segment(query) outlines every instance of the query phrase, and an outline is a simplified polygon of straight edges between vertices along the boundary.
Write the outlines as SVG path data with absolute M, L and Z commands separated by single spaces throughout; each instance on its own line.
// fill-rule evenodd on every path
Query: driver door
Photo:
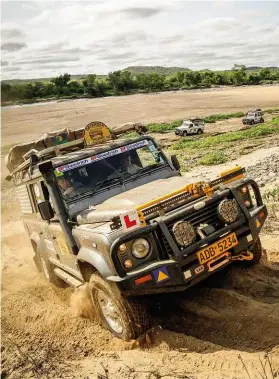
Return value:
M 50 236 L 55 248 L 57 255 L 57 263 L 67 267 L 64 269 L 70 269 L 70 271 L 74 271 L 74 273 L 79 274 L 79 270 L 78 269 L 76 256 L 72 252 L 70 247 L 67 242 L 60 224 L 59 220 L 55 220 L 50 222 L 48 227 Z

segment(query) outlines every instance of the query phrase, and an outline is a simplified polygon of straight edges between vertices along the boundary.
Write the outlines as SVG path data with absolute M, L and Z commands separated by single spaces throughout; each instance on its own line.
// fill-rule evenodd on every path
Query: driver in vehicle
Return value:
M 59 186 L 64 197 L 71 197 L 76 195 L 76 190 L 84 186 L 81 183 L 77 182 L 71 182 L 69 178 L 62 177 L 58 177 L 57 180 Z
M 125 166 L 125 170 L 130 174 L 134 174 L 138 172 L 138 171 L 142 168 L 137 165 L 133 163 L 132 163 L 130 155 L 124 155 L 123 160 L 123 162 Z

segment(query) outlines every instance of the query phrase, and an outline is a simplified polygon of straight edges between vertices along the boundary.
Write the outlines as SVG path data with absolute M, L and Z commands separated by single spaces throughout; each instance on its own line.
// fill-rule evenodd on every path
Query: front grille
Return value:
M 193 210 L 193 213 L 190 214 L 186 216 L 181 219 L 176 220 L 172 222 L 167 225 L 169 230 L 171 231 L 174 224 L 178 221 L 186 221 L 190 222 L 196 229 L 201 224 L 208 224 L 218 228 L 218 227 L 222 226 L 217 213 L 217 209 L 218 203 L 211 203 L 204 208 L 199 210 Z

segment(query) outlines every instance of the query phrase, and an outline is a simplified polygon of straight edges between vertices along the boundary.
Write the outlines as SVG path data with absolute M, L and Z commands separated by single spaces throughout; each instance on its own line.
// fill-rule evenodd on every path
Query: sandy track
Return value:
M 73 129 L 83 127 L 88 123 L 95 120 L 100 120 L 111 126 L 115 126 L 128 121 L 160 122 L 219 113 L 230 113 L 236 111 L 246 111 L 251 108 L 259 107 L 264 108 L 279 107 L 279 86 L 264 86 L 252 87 L 246 87 L 228 88 L 203 91 L 187 91 L 169 92 L 154 94 L 141 94 L 129 96 L 115 97 L 70 101 L 53 104 L 4 109 L 2 113 L 2 146 L 20 142 L 18 138 L 19 134 L 21 141 L 27 141 L 38 137 L 46 131 L 56 130 L 60 128 L 68 127 Z
M 48 285 L 36 272 L 32 262 L 32 253 L 19 218 L 19 214 L 11 195 L 5 206 L 3 216 L 4 225 L 2 233 L 3 255 L 2 264 L 3 268 L 2 287 L 3 291 L 2 310 L 3 375 L 10 379 L 33 378 L 97 378 L 98 374 L 105 374 L 105 367 L 108 379 L 152 379 L 163 377 L 167 379 L 179 378 L 214 379 L 229 378 L 244 379 L 249 377 L 243 366 L 243 361 L 251 378 L 260 379 L 264 369 L 268 372 L 268 362 L 264 356 L 266 352 L 271 360 L 274 373 L 279 372 L 279 272 L 276 263 L 260 265 L 248 270 L 238 266 L 231 267 L 227 273 L 216 278 L 215 284 L 211 282 L 182 294 L 154 297 L 150 305 L 150 309 L 155 327 L 151 334 L 152 344 L 134 349 L 132 344 L 113 338 L 109 332 L 101 328 L 92 320 L 76 316 L 80 309 L 80 299 L 86 292 L 80 291 L 73 295 L 73 290 L 69 289 L 60 290 Z M 279 262 L 279 250 L 275 235 L 265 235 L 264 245 L 268 250 L 268 256 L 272 262 Z M 252 153 L 242 158 L 238 163 L 251 164 L 277 153 L 276 147 Z M 214 175 L 221 170 L 223 166 L 214 168 Z M 205 174 L 203 167 L 194 175 Z M 72 297 L 72 307 L 68 306 Z

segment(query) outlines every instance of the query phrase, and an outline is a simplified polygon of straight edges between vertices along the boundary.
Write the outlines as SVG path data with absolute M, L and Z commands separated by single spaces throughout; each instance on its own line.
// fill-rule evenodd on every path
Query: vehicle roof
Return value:
M 203 122 L 203 119 L 199 118 L 190 118 L 192 119 L 187 119 L 182 122 L 188 122 L 199 121 Z
M 89 156 L 93 156 L 96 154 L 116 148 L 125 145 L 146 139 L 154 139 L 149 136 L 144 135 L 139 137 L 133 138 L 123 138 L 119 139 L 111 140 L 105 143 L 91 147 L 84 148 L 77 151 L 69 152 L 66 154 L 56 156 L 50 159 L 53 163 L 53 167 L 58 167 L 58 166 L 80 160 Z

